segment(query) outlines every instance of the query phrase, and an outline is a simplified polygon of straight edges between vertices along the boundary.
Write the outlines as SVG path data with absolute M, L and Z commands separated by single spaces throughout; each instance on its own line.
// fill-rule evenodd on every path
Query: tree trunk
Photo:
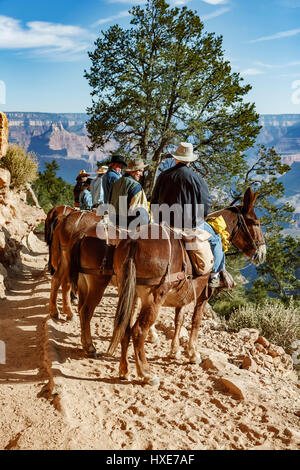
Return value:
M 167 138 L 163 138 L 159 146 L 154 153 L 152 160 L 152 164 L 148 171 L 148 173 L 145 179 L 144 185 L 144 189 L 148 200 L 149 198 L 150 200 L 155 183 L 157 174 L 160 164 L 162 160 L 162 153 L 164 148 L 167 144 L 168 143 L 168 139 Z
M 25 188 L 27 193 L 31 199 L 35 207 L 40 208 L 40 206 L 37 198 L 32 188 L 29 183 L 26 183 Z

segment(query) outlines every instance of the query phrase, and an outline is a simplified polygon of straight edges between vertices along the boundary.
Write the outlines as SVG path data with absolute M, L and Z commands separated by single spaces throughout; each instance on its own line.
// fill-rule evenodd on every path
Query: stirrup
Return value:
M 208 284 L 210 288 L 226 289 L 233 290 L 236 286 L 236 284 L 234 280 L 229 272 L 225 270 L 223 270 L 213 275 Z
M 221 274 L 217 273 L 212 277 L 211 276 L 208 285 L 209 287 L 214 288 L 219 288 L 221 284 L 220 275 Z

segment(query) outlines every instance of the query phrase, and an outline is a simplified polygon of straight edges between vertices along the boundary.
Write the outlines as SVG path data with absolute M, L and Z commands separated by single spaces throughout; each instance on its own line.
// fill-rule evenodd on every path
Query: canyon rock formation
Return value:
M 10 186 L 11 178 L 8 170 L 4 168 L 0 168 L 0 299 L 5 297 L 5 290 L 9 285 L 9 273 L 13 273 L 22 268 L 20 253 L 29 249 L 28 244 L 28 239 L 35 227 L 41 223 L 45 218 L 45 214 L 42 209 L 35 207 L 29 206 L 26 201 L 26 191 L 11 191 Z M 8 146 L 8 132 L 7 119 L 4 113 L 0 113 L 0 130 L 1 134 L 0 147 L 0 154 L 2 158 L 5 154 Z

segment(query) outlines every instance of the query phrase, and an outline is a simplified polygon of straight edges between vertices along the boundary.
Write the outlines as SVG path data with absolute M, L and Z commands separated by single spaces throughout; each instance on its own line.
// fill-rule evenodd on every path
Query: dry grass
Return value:
M 292 300 L 288 307 L 280 302 L 268 301 L 261 305 L 257 305 L 249 304 L 238 309 L 233 312 L 226 324 L 227 329 L 238 331 L 242 328 L 254 328 L 260 331 L 260 334 L 266 337 L 269 341 L 283 347 L 286 351 L 294 341 L 300 338 L 300 307 L 296 305 Z
M 0 166 L 6 169 L 10 172 L 11 176 L 11 189 L 20 189 L 26 185 L 26 183 L 31 183 L 37 179 L 38 175 L 38 164 L 37 159 L 34 153 L 30 152 L 29 151 L 28 155 L 23 147 L 15 144 L 8 147 L 6 155 L 0 160 Z

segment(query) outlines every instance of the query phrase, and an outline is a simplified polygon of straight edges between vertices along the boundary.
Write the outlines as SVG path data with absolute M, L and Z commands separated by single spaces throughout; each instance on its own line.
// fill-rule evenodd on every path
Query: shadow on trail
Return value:
M 34 270 L 33 277 L 30 271 L 26 271 L 20 280 L 14 279 L 15 283 L 13 288 L 8 293 L 8 298 L 4 300 L 0 301 L 0 340 L 4 342 L 6 351 L 5 364 L 0 364 L 0 382 L 11 382 L 15 384 L 27 382 L 37 382 L 44 378 L 45 374 L 43 368 L 43 354 L 44 326 L 46 318 L 48 314 L 48 309 L 49 289 L 44 290 L 48 295 L 42 296 L 36 294 L 36 289 L 47 282 L 43 275 L 44 271 L 39 271 L 39 278 L 37 278 L 38 270 Z

